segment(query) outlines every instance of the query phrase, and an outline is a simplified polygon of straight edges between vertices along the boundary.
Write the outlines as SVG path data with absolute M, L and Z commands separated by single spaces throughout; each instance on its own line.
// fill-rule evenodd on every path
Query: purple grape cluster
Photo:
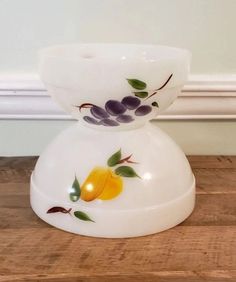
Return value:
M 122 123 L 129 123 L 134 120 L 133 116 L 128 113 L 133 110 L 136 116 L 143 116 L 148 114 L 152 111 L 152 107 L 148 105 L 141 105 L 141 101 L 139 98 L 132 96 L 125 96 L 121 102 L 117 100 L 108 100 L 105 104 L 104 108 L 94 105 L 91 106 L 90 110 L 91 116 L 84 116 L 83 119 L 90 124 L 108 126 L 118 126 Z
M 83 119 L 90 124 L 108 126 L 118 126 L 122 123 L 129 123 L 135 120 L 131 114 L 130 116 L 130 111 L 134 111 L 135 116 L 139 117 L 147 115 L 152 112 L 153 107 L 159 108 L 159 105 L 157 101 L 153 101 L 150 105 L 142 105 L 140 98 L 147 100 L 155 95 L 168 84 L 174 74 L 172 73 L 162 85 L 153 91 L 151 95 L 147 89 L 147 85 L 145 82 L 138 79 L 127 79 L 128 84 L 133 88 L 133 94 L 136 96 L 125 96 L 121 102 L 117 100 L 109 100 L 105 103 L 105 107 L 103 108 L 89 103 L 85 103 L 80 106 L 79 105 L 80 111 L 82 107 L 90 108 L 90 112 L 92 116 L 84 116 Z

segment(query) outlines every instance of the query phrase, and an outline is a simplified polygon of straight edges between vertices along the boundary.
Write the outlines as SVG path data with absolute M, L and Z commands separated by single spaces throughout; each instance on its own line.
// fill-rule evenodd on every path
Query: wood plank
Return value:
M 136 274 L 124 273 L 120 274 L 118 273 L 100 274 L 86 275 L 81 275 L 76 273 L 48 274 L 40 274 L 18 275 L 1 276 L 0 277 L 0 282 L 24 281 L 33 282 L 37 281 L 58 282 L 109 282 L 184 282 L 182 281 L 191 282 L 201 282 L 205 281 L 212 282 L 235 282 L 236 276 L 236 271 L 225 271 L 212 270 L 208 271 L 157 271 L 153 273 L 147 272 L 149 273 L 141 272 L 137 271 Z
M 30 176 L 32 172 L 32 169 L 24 169 L 26 168 L 20 169 L 9 169 L 5 168 L 7 169 L 1 169 L 0 172 L 0 183 L 7 183 L 11 182 L 18 183 L 29 183 L 30 179 Z
M 24 182 L 28 183 L 30 179 L 30 176 L 34 167 L 38 157 L 0 157 L 0 183 L 7 183 L 11 182 L 18 183 L 24 183 Z
M 84 277 L 96 275 L 108 276 L 112 274 L 121 275 L 139 275 L 139 273 L 149 273 L 153 275 L 157 272 L 164 271 L 189 271 L 194 270 L 199 272 L 212 270 L 225 271 L 234 271 L 236 267 L 236 228 L 227 226 L 223 228 L 218 226 L 179 226 L 164 232 L 150 236 L 127 239 L 102 239 L 77 236 L 69 233 L 54 229 L 27 229 L 23 230 L 15 229 L 2 230 L 0 234 L 0 247 L 1 251 L 0 258 L 1 263 L 0 268 L 0 275 L 21 275 L 42 274 L 46 275 L 57 274 L 64 275 L 73 273 L 78 275 L 78 277 Z
M 0 170 L 3 169 L 32 169 L 34 166 L 38 158 L 39 157 L 33 156 L 31 157 L 0 157 Z
M 236 168 L 236 156 L 187 156 L 192 168 L 204 168 L 202 169 L 209 168 Z
M 196 168 L 192 170 L 194 174 L 196 179 L 197 190 L 197 194 L 235 194 L 236 192 L 236 169 L 220 169 L 216 168 L 210 169 L 198 169 Z
M 15 183 L 13 179 L 11 182 L 5 183 L 0 183 L 0 204 L 1 202 L 1 197 L 5 196 L 20 195 L 29 195 L 30 183 L 28 182 L 19 183 Z
M 187 226 L 205 226 L 203 225 L 212 226 L 236 226 L 236 194 L 231 195 L 229 194 L 224 194 L 214 195 L 216 194 L 208 195 L 200 195 L 202 194 L 196 196 L 196 205 L 194 211 L 188 219 L 181 224 Z

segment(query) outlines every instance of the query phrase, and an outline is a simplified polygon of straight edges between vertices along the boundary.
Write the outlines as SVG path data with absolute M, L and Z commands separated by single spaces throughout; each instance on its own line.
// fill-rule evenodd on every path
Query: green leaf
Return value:
M 137 79 L 127 79 L 128 83 L 135 89 L 140 90 L 144 90 L 146 87 L 147 86 L 146 83 Z
M 108 166 L 112 167 L 118 164 L 118 163 L 121 159 L 121 149 L 115 153 L 108 159 L 107 164 Z
M 134 92 L 135 96 L 139 97 L 140 98 L 146 98 L 148 96 L 148 92 L 142 91 L 140 92 Z
M 159 108 L 159 104 L 157 102 L 153 102 L 152 105 L 153 106 L 154 106 Z
M 141 178 L 140 177 L 135 171 L 132 167 L 126 166 L 121 166 L 117 168 L 116 167 L 115 172 L 116 174 L 124 177 L 137 177 Z
M 70 200 L 74 202 L 78 201 L 80 197 L 81 193 L 80 185 L 77 178 L 76 177 L 75 175 L 75 179 L 72 185 L 71 190 L 69 196 L 70 194 Z
M 89 221 L 94 222 L 87 214 L 81 211 L 75 211 L 74 213 L 75 217 L 76 217 L 81 220 L 85 221 Z

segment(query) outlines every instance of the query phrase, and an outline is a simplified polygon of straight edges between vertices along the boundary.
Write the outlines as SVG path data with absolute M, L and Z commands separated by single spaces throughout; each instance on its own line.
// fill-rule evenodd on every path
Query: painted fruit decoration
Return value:
M 121 101 L 111 99 L 107 101 L 103 107 L 90 103 L 84 103 L 75 107 L 77 107 L 81 113 L 83 108 L 83 117 L 84 121 L 90 124 L 94 125 L 98 125 L 111 127 L 118 126 L 122 124 L 127 124 L 132 122 L 136 119 L 147 115 L 151 113 L 154 107 L 159 108 L 158 101 L 153 101 L 152 103 L 148 103 L 147 100 L 155 95 L 168 84 L 171 79 L 173 75 L 172 73 L 165 82 L 158 88 L 152 91 L 147 91 L 147 84 L 141 80 L 135 79 L 127 79 L 128 84 L 132 87 L 132 95 L 124 96 Z M 84 110 L 87 109 L 87 111 Z
M 132 166 L 137 163 L 132 160 L 132 154 L 126 157 L 122 157 L 122 153 L 120 149 L 112 155 L 107 161 L 107 167 L 95 166 L 90 172 L 87 177 L 81 186 L 76 176 L 72 184 L 71 188 L 69 192 L 69 197 L 72 202 L 83 201 L 90 202 L 97 199 L 105 201 L 113 199 L 120 195 L 123 189 L 123 178 L 127 177 L 131 178 L 136 177 L 140 178 Z M 53 213 L 58 213 L 71 214 L 72 208 L 56 207 L 52 207 L 46 212 L 50 214 Z M 74 216 L 81 220 L 86 221 L 90 221 L 94 222 L 87 214 L 79 210 L 73 212 Z
M 115 174 L 111 169 L 107 168 L 99 167 L 95 167 L 90 173 L 89 175 L 81 187 L 81 199 L 88 202 L 97 199 L 105 200 L 109 200 L 116 197 L 117 196 L 121 193 L 123 186 L 123 182 L 121 176 Z

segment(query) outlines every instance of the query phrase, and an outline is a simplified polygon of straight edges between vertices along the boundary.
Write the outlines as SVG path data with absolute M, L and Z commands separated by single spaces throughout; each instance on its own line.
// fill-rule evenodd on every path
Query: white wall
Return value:
M 236 42 L 235 29 L 236 23 L 235 18 L 236 0 L 0 0 L 0 72 L 35 72 L 37 63 L 37 50 L 42 47 L 53 44 L 69 42 L 121 42 L 144 43 L 157 43 L 188 48 L 193 54 L 192 73 L 236 73 Z
M 154 124 L 162 129 L 170 135 L 184 151 L 186 154 L 203 155 L 231 155 L 236 154 L 236 148 L 235 144 L 236 136 L 236 123 L 232 121 L 196 121 L 192 122 L 186 121 L 155 121 Z M 20 120 L 17 121 L 11 120 L 9 121 L 0 121 L 0 156 L 16 156 L 39 155 L 57 134 L 59 134 L 61 131 L 74 123 L 74 121 L 54 121 L 44 120 L 38 121 L 31 120 L 26 121 Z

